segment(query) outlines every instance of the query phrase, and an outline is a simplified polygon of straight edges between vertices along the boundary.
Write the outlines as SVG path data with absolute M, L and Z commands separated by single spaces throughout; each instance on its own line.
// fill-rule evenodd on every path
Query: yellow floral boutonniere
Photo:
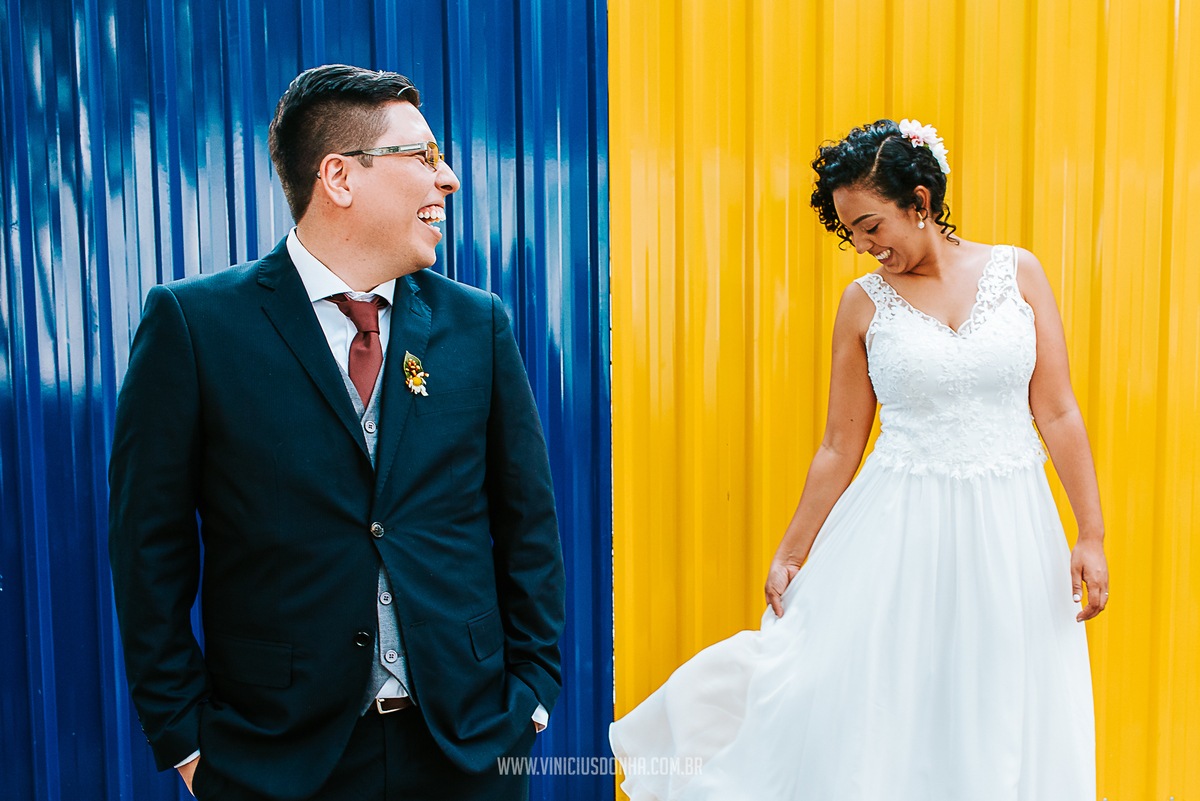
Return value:
M 406 385 L 413 394 L 428 396 L 427 385 L 428 373 L 424 371 L 420 360 L 406 350 L 403 362 L 403 368 L 406 380 Z

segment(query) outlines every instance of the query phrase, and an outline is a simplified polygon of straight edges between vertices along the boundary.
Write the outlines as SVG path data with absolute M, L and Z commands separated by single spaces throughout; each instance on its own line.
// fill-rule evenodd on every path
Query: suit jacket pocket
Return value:
M 292 648 L 290 644 L 250 639 L 218 634 L 207 636 L 205 657 L 209 671 L 217 676 L 264 687 L 283 688 L 290 686 L 292 679 Z
M 463 409 L 487 406 L 488 400 L 488 392 L 485 386 L 466 389 L 445 391 L 440 393 L 431 390 L 429 397 L 416 397 L 415 410 L 416 414 L 420 416 L 436 414 Z
M 468 627 L 474 653 L 477 660 L 482 661 L 497 652 L 503 644 L 504 639 L 503 630 L 500 622 L 498 608 L 493 609 L 468 621 Z

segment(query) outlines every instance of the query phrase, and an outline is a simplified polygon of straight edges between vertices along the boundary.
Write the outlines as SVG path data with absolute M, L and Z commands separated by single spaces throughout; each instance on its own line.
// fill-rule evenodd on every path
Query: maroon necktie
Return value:
M 358 332 L 352 339 L 349 352 L 348 371 L 351 380 L 357 390 L 364 407 L 368 405 L 383 361 L 383 355 L 379 333 L 378 311 L 386 306 L 386 300 L 377 296 L 370 300 L 352 300 L 345 292 L 329 297 L 350 320 L 355 326 Z

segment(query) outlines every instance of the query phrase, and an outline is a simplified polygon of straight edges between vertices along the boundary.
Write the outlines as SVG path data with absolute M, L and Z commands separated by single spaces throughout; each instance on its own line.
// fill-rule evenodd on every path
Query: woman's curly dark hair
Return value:
M 897 123 L 889 118 L 852 129 L 840 142 L 820 146 L 817 158 L 811 163 L 818 176 L 810 201 L 824 227 L 842 240 L 842 245 L 853 244 L 850 232 L 838 217 L 833 200 L 833 193 L 836 189 L 856 186 L 868 188 L 901 207 L 913 207 L 919 212 L 923 211 L 914 192 L 916 186 L 924 186 L 930 191 L 930 204 L 935 212 L 933 221 L 950 241 L 958 243 L 952 234 L 957 228 L 949 222 L 950 209 L 945 203 L 946 177 L 929 147 L 912 145 L 902 134 Z

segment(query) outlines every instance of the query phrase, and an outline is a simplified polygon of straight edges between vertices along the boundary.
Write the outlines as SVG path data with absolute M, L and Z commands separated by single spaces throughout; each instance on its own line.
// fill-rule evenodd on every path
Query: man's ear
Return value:
M 342 156 L 338 154 L 330 154 L 325 156 L 321 163 L 318 173 L 318 182 L 313 194 L 320 193 L 332 204 L 341 208 L 348 208 L 352 201 L 352 191 L 350 187 L 349 174 L 353 166 L 349 162 L 350 157 Z

